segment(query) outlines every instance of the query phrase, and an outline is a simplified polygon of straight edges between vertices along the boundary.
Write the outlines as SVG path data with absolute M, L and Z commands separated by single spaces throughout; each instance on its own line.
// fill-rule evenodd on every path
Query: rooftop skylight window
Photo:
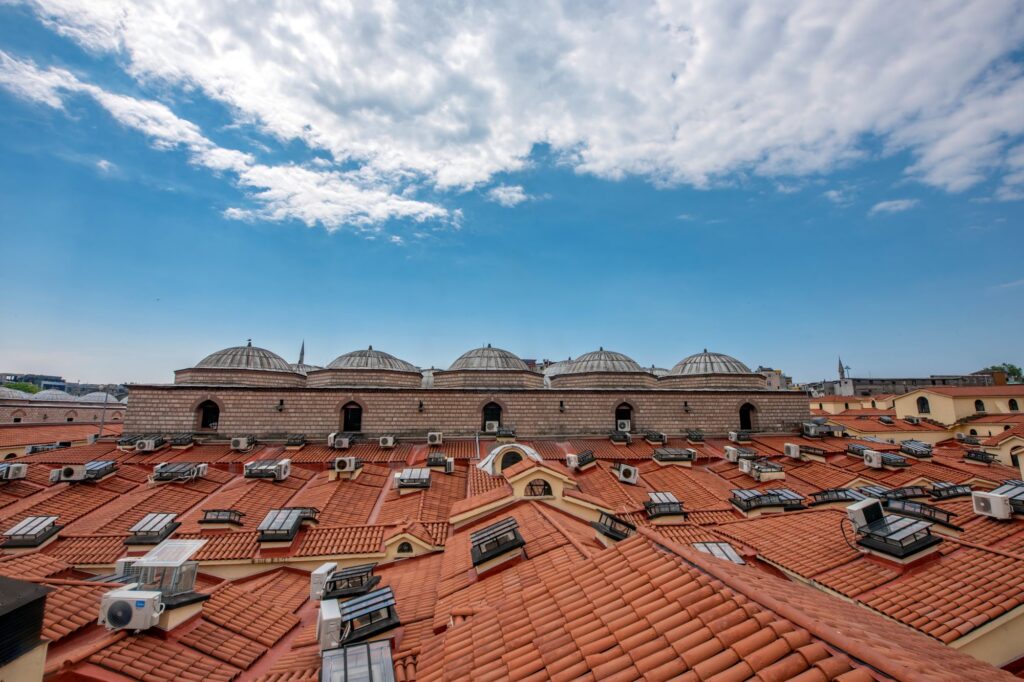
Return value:
M 689 448 L 657 448 L 653 454 L 653 458 L 658 461 L 667 462 L 679 461 L 686 462 L 693 462 L 696 458 L 696 451 Z
M 880 453 L 883 466 L 892 467 L 907 467 L 909 464 L 904 457 L 891 453 L 883 452 Z
M 139 569 L 139 590 L 160 590 L 165 598 L 163 603 L 173 606 L 174 600 L 168 601 L 167 597 L 182 596 L 187 600 L 192 593 L 198 568 L 198 563 L 189 559 L 206 544 L 206 540 L 166 540 L 152 549 L 143 557 L 133 564 L 133 569 Z
M 192 480 L 203 477 L 207 470 L 207 465 L 193 462 L 170 462 L 158 464 L 154 467 L 153 478 L 154 481 L 174 481 L 181 480 L 185 481 Z
M 370 591 L 380 580 L 380 576 L 374 576 L 372 572 L 376 564 L 364 564 L 333 571 L 325 583 L 323 595 L 323 599 L 332 599 L 364 594 Z
M 355 644 L 322 652 L 321 682 L 395 682 L 390 640 L 378 640 L 370 642 Z
M 307 439 L 305 434 L 300 433 L 296 434 L 288 434 L 286 437 L 286 447 L 297 447 L 305 445 Z
M 932 456 L 932 446 L 926 443 L 916 440 L 906 440 L 901 442 L 900 452 L 919 458 L 928 458 Z
M 846 488 L 833 488 L 811 493 L 813 501 L 809 504 L 812 506 L 823 504 L 841 502 L 854 502 L 866 499 L 864 495 L 857 490 Z
M 242 518 L 245 514 L 239 510 L 231 509 L 209 509 L 203 511 L 203 516 L 199 521 L 200 524 L 224 523 L 234 525 L 242 525 Z
M 858 544 L 873 550 L 899 558 L 908 557 L 941 542 L 941 538 L 931 533 L 930 529 L 932 524 L 926 521 L 894 515 L 886 515 L 856 530 L 862 535 L 858 540 Z
M 611 441 L 615 443 L 628 444 L 632 442 L 632 437 L 628 432 L 622 431 L 614 431 L 611 435 Z
M 663 433 L 655 431 L 647 431 L 644 436 L 645 440 L 649 443 L 656 444 L 665 444 L 668 440 L 666 435 Z
M 761 458 L 757 451 L 751 448 L 740 447 L 736 448 L 737 454 L 737 458 L 740 459 L 750 460 L 752 461 Z
M 866 497 L 870 497 L 878 499 L 883 499 L 889 491 L 890 489 L 884 486 L 878 485 L 869 485 L 857 488 L 858 492 L 859 492 Z
M 309 507 L 297 507 L 277 509 L 269 511 L 257 529 L 260 533 L 259 541 L 263 542 L 272 541 L 290 541 L 294 538 L 302 524 L 307 521 L 317 521 L 319 510 Z
M 779 464 L 771 462 L 765 458 L 760 458 L 751 462 L 752 471 L 764 474 L 765 473 L 778 473 L 783 471 L 783 467 Z
M 862 444 L 858 443 L 851 443 L 847 445 L 847 453 L 854 455 L 858 457 L 863 457 L 864 452 L 872 449 Z
M 593 526 L 604 535 L 615 540 L 624 540 L 636 531 L 635 526 L 613 515 L 602 512 L 598 520 L 593 522 Z
M 340 604 L 342 631 L 340 640 L 343 644 L 363 640 L 373 635 L 399 625 L 399 619 L 395 608 L 396 602 L 391 587 L 385 587 L 351 599 Z
M 398 488 L 430 488 L 430 468 L 406 468 L 397 476 Z
M 517 521 L 513 518 L 509 517 L 471 534 L 471 553 L 473 566 L 477 566 L 505 553 L 524 546 L 525 542 L 519 532 Z
M 125 539 L 125 544 L 156 544 L 167 538 L 181 524 L 174 522 L 175 513 L 149 513 L 129 529 L 130 536 Z
M 1018 480 L 1004 480 L 1002 485 L 991 491 L 992 494 L 1001 495 L 1007 495 L 1010 499 L 1010 503 L 1014 513 L 1024 513 L 1024 481 Z
M 884 493 L 885 498 L 894 500 L 907 499 L 917 497 L 924 497 L 928 496 L 928 492 L 923 486 L 908 486 L 889 490 Z
M 760 508 L 780 506 L 787 510 L 802 508 L 803 497 L 791 490 L 786 488 L 762 490 L 734 489 L 730 501 L 737 507 L 745 512 Z
M 689 430 L 687 433 L 687 440 L 692 443 L 699 443 L 704 442 L 704 435 L 702 431 L 698 430 Z
M 915 501 L 903 499 L 890 499 L 885 502 L 886 510 L 902 516 L 907 516 L 937 523 L 947 526 L 953 526 L 952 519 L 956 514 L 947 510 L 927 504 Z
M 997 460 L 997 455 L 979 450 L 967 450 L 964 455 L 965 460 L 973 461 L 986 464 L 990 464 Z
M 426 460 L 427 467 L 436 467 L 445 466 L 446 462 L 446 454 L 442 451 L 433 451 L 428 453 Z
M 752 435 L 752 431 L 744 429 L 733 432 L 736 434 L 735 438 L 736 442 L 747 442 L 751 440 Z
M 581 452 L 576 455 L 577 457 L 578 466 L 582 467 L 592 463 L 596 461 L 595 455 L 593 451 L 588 449 Z
M 115 461 L 103 460 L 94 460 L 85 463 L 86 480 L 98 480 L 103 478 L 115 470 L 116 466 Z
M 745 564 L 745 562 L 739 555 L 730 543 L 723 542 L 701 542 L 692 544 L 694 548 L 704 553 L 710 554 L 718 558 L 727 560 L 737 564 Z
M 290 460 L 284 459 L 270 459 L 266 460 L 256 460 L 245 464 L 244 471 L 244 477 L 249 478 L 272 478 L 277 479 L 282 477 L 281 472 L 286 468 L 290 468 Z
M 168 438 L 170 445 L 179 447 L 192 444 L 193 440 L 193 433 L 182 433 L 173 435 Z
M 678 500 L 672 492 L 649 492 L 648 495 L 650 499 L 644 502 L 645 509 L 649 518 L 656 518 L 660 516 L 677 515 L 687 516 L 682 504 Z
M 2 547 L 38 547 L 60 530 L 61 526 L 56 525 L 59 516 L 31 516 L 25 518 L 3 533 L 5 540 Z
M 934 499 L 943 500 L 963 496 L 971 495 L 972 491 L 969 485 L 963 484 L 955 484 L 947 482 L 936 482 L 932 484 L 932 489 L 929 493 Z

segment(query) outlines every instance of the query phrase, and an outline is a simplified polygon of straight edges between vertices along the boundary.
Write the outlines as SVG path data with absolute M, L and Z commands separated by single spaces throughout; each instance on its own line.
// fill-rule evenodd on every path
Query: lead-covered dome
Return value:
M 64 391 L 57 389 L 47 389 L 31 395 L 33 400 L 42 401 L 56 401 L 73 402 L 77 400 L 75 397 Z
M 449 371 L 470 370 L 495 371 L 529 371 L 528 367 L 517 355 L 502 349 L 494 348 L 489 344 L 484 347 L 471 350 L 463 354 L 450 366 Z
M 671 369 L 668 376 L 690 376 L 716 374 L 752 374 L 750 368 L 735 358 L 724 354 L 708 352 L 706 348 L 702 353 L 692 355 L 682 360 Z
M 32 394 L 15 389 L 3 386 L 0 386 L 0 399 L 7 399 L 18 400 L 31 399 Z
M 567 363 L 558 370 L 557 374 L 606 373 L 632 373 L 645 371 L 636 361 L 623 354 L 611 351 L 607 351 L 602 348 L 596 351 L 583 354 L 573 361 Z
M 81 396 L 78 400 L 82 402 L 89 402 L 115 404 L 119 403 L 118 399 L 112 395 L 101 391 L 95 391 Z
M 388 353 L 374 349 L 371 345 L 367 350 L 357 350 L 339 356 L 328 365 L 326 369 L 338 369 L 376 371 L 381 370 L 389 371 L 420 372 L 417 367 Z
M 294 372 L 289 363 L 276 354 L 268 350 L 252 346 L 251 341 L 245 346 L 232 347 L 212 353 L 195 365 L 195 369 L 242 369 L 270 371 Z

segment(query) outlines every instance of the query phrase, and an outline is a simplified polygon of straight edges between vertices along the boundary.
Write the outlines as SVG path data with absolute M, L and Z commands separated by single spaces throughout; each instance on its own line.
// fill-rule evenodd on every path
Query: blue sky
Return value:
M 969 372 L 994 362 L 1020 361 L 1023 315 L 1024 80 L 1019 52 L 1024 25 L 1019 6 L 994 2 L 969 6 L 910 3 L 895 20 L 882 3 L 857 16 L 811 16 L 844 10 L 808 2 L 765 16 L 699 4 L 662 17 L 589 15 L 545 4 L 562 21 L 526 20 L 515 9 L 496 6 L 483 18 L 453 12 L 439 20 L 414 7 L 396 17 L 360 10 L 338 23 L 296 11 L 241 19 L 153 3 L 0 5 L 0 236 L 6 263 L 0 369 L 54 373 L 86 381 L 160 381 L 218 348 L 253 341 L 293 361 L 304 338 L 309 362 L 324 364 L 340 353 L 371 344 L 422 366 L 446 366 L 466 349 L 490 342 L 525 357 L 560 359 L 604 346 L 662 368 L 706 347 L 810 380 L 834 376 L 837 354 L 860 376 Z M 878 34 L 894 22 L 916 27 L 908 36 Z M 425 24 L 435 31 L 419 45 L 407 37 Z M 585 25 L 623 34 L 579 38 Z M 503 42 L 512 24 L 522 37 Z

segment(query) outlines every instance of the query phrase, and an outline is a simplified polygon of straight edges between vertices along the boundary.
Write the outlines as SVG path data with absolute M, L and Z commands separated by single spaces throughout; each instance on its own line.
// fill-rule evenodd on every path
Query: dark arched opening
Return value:
M 756 414 L 756 407 L 749 403 L 744 403 L 741 407 L 739 413 L 741 430 L 753 430 L 754 426 L 754 418 Z
M 926 414 L 930 413 L 930 406 L 929 402 L 927 398 L 923 396 L 917 398 L 917 410 L 919 414 Z
M 501 406 L 494 402 L 490 402 L 483 407 L 482 414 L 482 427 L 484 431 L 497 430 L 488 428 L 488 423 L 497 424 L 500 428 L 502 415 L 502 410 Z
M 972 429 L 969 430 L 969 435 L 973 436 L 977 436 L 978 434 L 977 430 L 972 428 Z
M 217 430 L 219 422 L 219 406 L 211 400 L 203 401 L 198 407 L 197 410 L 199 422 L 198 430 Z
M 622 403 L 615 408 L 615 431 L 628 431 L 632 430 L 632 406 L 627 403 Z
M 399 554 L 412 554 L 413 550 L 412 544 L 406 541 L 399 544 L 396 551 Z
M 516 451 L 510 451 L 505 453 L 502 457 L 500 465 L 500 469 L 503 470 L 518 463 L 523 459 L 521 454 Z
M 1019 411 L 1019 405 L 1017 399 L 1010 399 L 1008 403 L 1008 407 L 1010 411 Z
M 531 497 L 547 497 L 553 495 L 552 489 L 549 483 L 542 479 L 534 479 L 527 484 L 525 492 L 526 496 Z
M 350 402 L 342 407 L 342 432 L 357 433 L 362 431 L 362 408 L 358 403 Z
M 979 399 L 974 401 L 974 407 L 976 412 L 985 412 L 985 403 Z

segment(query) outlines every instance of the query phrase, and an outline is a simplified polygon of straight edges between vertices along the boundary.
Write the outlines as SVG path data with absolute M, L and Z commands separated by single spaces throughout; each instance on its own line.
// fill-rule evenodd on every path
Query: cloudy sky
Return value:
M 834 375 L 837 354 L 859 375 L 965 372 L 1020 357 L 1024 303 L 1024 6 L 1013 0 L 898 2 L 495 2 L 237 3 L 82 0 L 0 1 L 0 251 L 5 255 L 0 370 L 56 373 L 82 380 L 164 380 L 213 350 L 252 339 L 293 361 L 303 338 L 312 363 L 370 343 L 423 366 L 446 366 L 465 349 L 490 342 L 526 357 L 561 359 L 604 346 L 666 368 L 704 346 L 810 380 Z

